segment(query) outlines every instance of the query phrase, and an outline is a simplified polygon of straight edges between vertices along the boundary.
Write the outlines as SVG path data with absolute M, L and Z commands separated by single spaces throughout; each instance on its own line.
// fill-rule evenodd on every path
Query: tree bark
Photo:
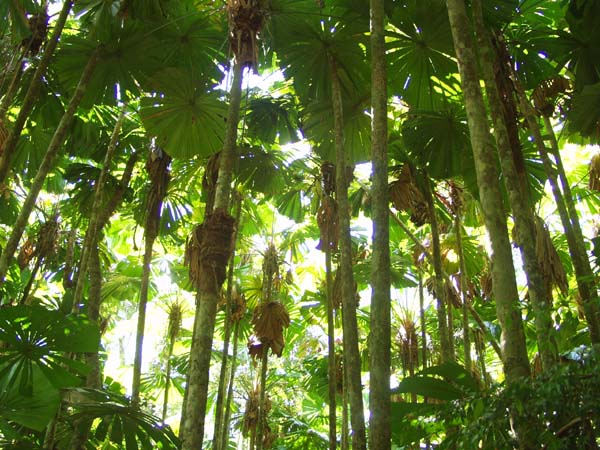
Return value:
M 2 155 L 0 158 L 0 186 L 5 182 L 10 169 L 19 138 L 26 121 L 37 99 L 38 92 L 50 61 L 58 43 L 61 34 L 73 4 L 73 0 L 68 0 L 63 2 L 63 7 L 55 24 L 52 34 L 48 40 L 41 58 L 31 81 L 24 99 L 20 107 L 19 113 L 13 125 L 10 133 L 4 145 Z M 2 274 L 0 281 L 4 278 Z
M 370 335 L 369 339 L 370 361 L 369 403 L 370 407 L 370 429 L 369 436 L 371 449 L 383 450 L 391 448 L 391 410 L 390 387 L 391 359 L 391 313 L 390 280 L 389 214 L 387 133 L 387 78 L 384 27 L 385 14 L 383 0 L 370 0 L 371 32 L 372 66 L 371 79 L 372 89 L 371 94 L 372 114 L 371 153 L 373 177 L 372 192 L 373 248 L 371 278 L 372 289 L 370 319 Z
M 223 423 L 222 428 L 220 448 L 223 449 L 228 449 L 229 428 L 231 413 L 231 405 L 233 397 L 233 387 L 235 378 L 238 346 L 239 322 L 238 320 L 234 325 L 233 338 L 233 345 L 231 367 L 230 376 L 229 376 L 227 393 Z
M 542 160 L 564 230 L 575 274 L 578 288 L 583 304 L 584 313 L 588 326 L 592 343 L 596 344 L 600 343 L 600 308 L 598 304 L 598 296 L 596 288 L 593 282 L 593 273 L 587 256 L 583 247 L 579 242 L 562 193 L 559 187 L 556 170 L 553 166 L 544 143 L 543 138 L 536 114 L 523 89 L 516 75 L 513 72 L 512 77 L 519 99 L 519 104 Z
M 198 290 L 196 298 L 196 310 L 192 344 L 190 351 L 190 362 L 186 392 L 186 399 L 183 406 L 182 421 L 180 433 L 182 440 L 182 450 L 195 450 L 202 448 L 208 391 L 210 363 L 211 358 L 213 337 L 219 295 L 218 291 Z M 243 66 L 236 62 L 233 67 L 233 76 L 228 113 L 226 133 L 220 159 L 220 164 L 215 197 L 215 210 L 228 211 L 231 187 L 233 163 L 237 140 L 237 130 L 239 121 L 243 73 Z
M 509 384 L 531 374 L 526 348 L 518 294 L 504 207 L 498 181 L 499 174 L 487 120 L 487 115 L 477 73 L 477 63 L 473 49 L 474 45 L 471 36 L 471 29 L 463 0 L 447 0 L 450 23 L 460 71 L 469 127 L 481 202 L 486 228 L 489 234 L 492 246 L 492 273 L 497 314 L 502 328 L 503 338 L 503 364 L 506 377 Z
M 344 142 L 342 96 L 337 64 L 334 58 L 330 57 L 330 66 L 332 81 L 332 94 L 336 159 L 336 197 L 338 204 L 338 213 L 340 256 L 339 270 L 341 278 L 343 305 L 344 364 L 348 374 L 348 388 L 350 404 L 350 417 L 351 415 L 353 450 L 366 450 L 366 438 L 362 395 L 361 372 L 361 364 L 358 343 L 358 329 L 356 315 L 356 304 L 352 264 L 352 255 L 350 229 L 350 210 L 348 198 L 348 181 L 346 176 L 347 158 L 344 148 Z
M 0 285 L 3 283 L 11 261 L 18 246 L 19 241 L 24 231 L 40 191 L 62 145 L 75 112 L 85 93 L 89 82 L 92 76 L 98 60 L 98 49 L 93 52 L 86 65 L 81 76 L 77 87 L 62 118 L 53 136 L 37 173 L 32 182 L 30 189 L 19 214 L 16 220 L 9 238 L 0 257 Z
M 425 173 L 423 176 L 425 188 L 424 195 L 428 206 L 431 229 L 432 243 L 433 252 L 432 257 L 432 264 L 434 268 L 435 276 L 434 282 L 435 290 L 435 296 L 437 300 L 437 310 L 438 326 L 440 337 L 441 357 L 443 362 L 453 361 L 455 358 L 453 354 L 453 347 L 451 344 L 450 330 L 447 311 L 453 306 L 448 303 L 446 297 L 445 280 L 443 270 L 441 255 L 441 247 L 440 243 L 439 230 L 431 184 L 431 181 Z
M 333 293 L 333 287 L 334 283 L 332 269 L 332 249 L 329 241 L 327 242 L 325 248 L 326 292 L 327 290 L 326 300 L 328 343 L 328 394 L 329 406 L 329 450 L 335 450 L 337 447 L 337 420 L 336 407 L 337 369 L 335 349 L 335 319 Z
M 493 71 L 494 59 L 488 35 L 484 24 L 481 0 L 474 0 L 473 5 L 475 26 L 482 63 L 481 65 L 485 83 L 490 111 L 494 127 L 495 139 L 510 203 L 514 217 L 518 243 L 520 249 L 529 290 L 529 295 L 534 314 L 538 346 L 543 368 L 548 369 L 555 364 L 557 357 L 557 351 L 552 344 L 553 324 L 550 312 L 550 307 L 552 299 L 548 297 L 549 290 L 546 285 L 538 259 L 535 246 L 536 238 L 533 212 L 527 197 L 527 192 L 521 188 L 521 182 L 514 163 L 510 139 L 502 110 L 502 106 Z

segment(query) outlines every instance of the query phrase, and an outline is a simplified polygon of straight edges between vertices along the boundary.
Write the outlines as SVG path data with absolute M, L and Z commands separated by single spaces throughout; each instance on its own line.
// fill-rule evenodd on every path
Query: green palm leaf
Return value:
M 222 145 L 225 127 L 226 106 L 215 93 L 211 93 L 187 73 L 177 69 L 166 69 L 152 78 L 156 91 L 155 96 L 142 98 L 140 114 L 143 123 L 149 134 L 156 137 L 159 145 L 170 155 L 175 158 L 190 158 L 194 156 L 208 156 L 220 150 Z

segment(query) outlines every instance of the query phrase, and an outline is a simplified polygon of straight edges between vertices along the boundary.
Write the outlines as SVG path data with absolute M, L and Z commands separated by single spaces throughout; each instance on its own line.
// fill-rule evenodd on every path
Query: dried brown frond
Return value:
M 153 241 L 158 234 L 162 204 L 167 192 L 170 176 L 169 166 L 171 161 L 171 157 L 159 147 L 155 147 L 150 153 L 146 165 L 146 169 L 148 173 L 150 181 L 150 186 L 146 202 L 146 214 L 145 229 L 146 239 Z
M 178 337 L 181 329 L 181 324 L 183 316 L 184 310 L 184 304 L 177 300 L 169 304 L 168 309 L 168 326 L 167 333 L 169 340 L 174 341 Z
M 394 207 L 400 211 L 409 211 L 411 214 L 411 220 L 416 226 L 420 226 L 429 221 L 429 211 L 423 194 L 417 186 L 413 177 L 409 166 L 405 164 L 402 168 L 398 175 L 398 179 L 389 184 L 389 189 L 390 199 Z
M 58 220 L 58 216 L 55 215 L 46 222 L 41 225 L 38 233 L 35 251 L 35 256 L 40 259 L 45 259 L 52 256 L 56 251 L 59 227 Z
M 565 93 L 571 89 L 570 81 L 563 77 L 557 75 L 547 80 L 542 81 L 534 90 L 532 94 L 533 103 L 535 107 L 540 113 L 546 117 L 550 117 L 554 112 L 554 105 L 556 100 L 559 95 Z
M 31 15 L 28 20 L 28 27 L 31 32 L 31 35 L 22 40 L 21 44 L 22 48 L 26 49 L 30 55 L 37 55 L 41 47 L 47 36 L 48 28 L 48 19 L 47 11 L 44 10 L 36 14 Z
M 452 304 L 456 308 L 461 308 L 461 302 L 460 295 L 455 287 L 450 281 L 446 280 L 445 283 L 445 300 L 447 304 Z
M 197 289 L 217 294 L 226 278 L 227 263 L 232 252 L 234 243 L 233 238 L 235 227 L 235 219 L 222 210 L 216 210 L 208 215 L 204 223 L 196 226 L 187 241 L 184 262 L 189 268 L 190 280 Z
M 31 238 L 27 238 L 27 239 L 20 249 L 17 258 L 17 263 L 21 270 L 28 266 L 31 260 L 33 259 L 35 251 L 33 242 Z
M 247 308 L 246 305 L 246 301 L 244 295 L 240 295 L 235 290 L 232 296 L 232 303 L 231 322 L 238 322 L 242 319 L 245 314 Z
M 410 310 L 403 309 L 399 318 L 400 328 L 398 334 L 398 342 L 400 349 L 400 359 L 405 370 L 412 374 L 418 366 L 419 350 L 417 328 L 414 315 Z
M 263 356 L 263 351 L 269 348 L 261 342 L 255 335 L 251 335 L 248 340 L 247 346 L 249 355 L 253 361 L 261 360 Z
M 259 401 L 260 393 L 258 388 L 249 393 L 246 403 L 243 421 L 242 432 L 246 438 L 251 430 L 255 430 L 258 423 L 259 409 Z
M 463 188 L 459 186 L 456 182 L 450 180 L 449 184 L 450 192 L 450 208 L 453 214 L 458 216 L 462 216 L 464 209 L 464 195 Z
M 590 162 L 589 169 L 589 187 L 591 190 L 600 191 L 600 153 L 596 153 L 592 158 Z
M 493 296 L 493 281 L 492 276 L 488 268 L 480 275 L 480 286 L 482 298 L 485 300 L 491 300 Z
M 325 196 L 333 196 L 335 192 L 336 180 L 336 169 L 334 164 L 330 162 L 324 161 L 321 166 L 321 178 L 322 188 Z
M 274 354 L 281 356 L 284 345 L 283 328 L 289 326 L 290 322 L 289 314 L 283 304 L 275 301 L 260 304 L 255 308 L 252 320 L 252 324 L 254 327 L 254 332 L 258 339 L 264 344 L 269 346 Z
M 535 217 L 536 244 L 536 252 L 540 266 L 547 287 L 554 285 L 559 288 L 562 294 L 566 296 L 568 289 L 568 283 L 565 271 L 559 256 L 553 244 L 549 232 L 541 218 Z
M 317 249 L 324 251 L 328 246 L 330 250 L 336 251 L 338 244 L 339 236 L 338 213 L 337 203 L 331 196 L 326 196 L 322 199 L 320 207 L 317 213 L 317 221 L 320 232 L 320 240 Z
M 237 63 L 245 67 L 251 67 L 256 71 L 258 60 L 258 48 L 257 39 L 266 19 L 267 9 L 267 0 L 228 0 L 227 5 L 229 20 L 229 40 L 230 48 L 235 57 Z

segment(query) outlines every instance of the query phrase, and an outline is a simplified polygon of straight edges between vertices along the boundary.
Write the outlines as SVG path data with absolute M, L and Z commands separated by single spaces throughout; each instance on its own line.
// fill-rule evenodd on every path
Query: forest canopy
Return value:
M 600 355 L 600 0 L 369 0 L 9 0 L 0 2 L 0 447 L 7 449 L 251 449 L 597 449 L 600 444 Z

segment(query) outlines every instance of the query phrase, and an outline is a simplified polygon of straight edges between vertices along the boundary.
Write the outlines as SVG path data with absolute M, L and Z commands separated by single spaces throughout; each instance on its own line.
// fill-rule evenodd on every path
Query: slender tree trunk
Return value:
M 174 346 L 176 338 L 175 336 L 170 336 L 167 351 L 167 361 L 165 371 L 166 372 L 165 377 L 166 377 L 165 384 L 165 389 L 163 399 L 162 422 L 165 423 L 168 411 L 169 393 L 170 386 L 171 380 L 172 362 L 171 361 L 173 353 Z
M 91 247 L 97 245 L 97 240 L 98 234 L 103 227 L 104 222 L 100 223 L 100 216 L 103 210 L 107 209 L 104 203 L 105 199 L 103 194 L 106 181 L 110 172 L 110 168 L 116 149 L 122 126 L 126 116 L 126 105 L 124 105 L 112 131 L 111 138 L 105 156 L 98 180 L 96 182 L 93 204 L 88 227 L 81 254 L 76 286 L 74 296 L 74 310 L 76 311 L 80 306 L 81 299 L 86 278 L 89 255 L 91 251 Z
M 590 328 L 590 334 L 594 334 L 597 340 L 591 339 L 596 343 L 600 342 L 600 309 L 598 293 L 598 284 L 592 270 L 586 250 L 583 234 L 573 196 L 567 176 L 563 165 L 557 140 L 551 123 L 549 118 L 544 116 L 544 121 L 546 132 L 549 137 L 551 153 L 554 157 L 557 172 L 564 196 L 566 207 L 572 228 L 577 251 L 580 256 L 580 262 L 579 260 L 582 281 L 586 286 L 583 292 L 589 292 L 588 297 L 584 297 L 589 301 L 584 300 L 584 311 L 586 311 L 586 319 Z
M 19 85 L 23 72 L 23 59 L 25 55 L 25 51 L 22 51 L 16 62 L 13 75 L 11 79 L 10 83 L 0 104 L 0 123 L 5 119 L 6 114 L 10 107 L 18 90 Z
M 261 361 L 260 384 L 259 398 L 258 419 L 256 435 L 256 450 L 263 450 L 264 433 L 266 421 L 266 413 L 265 409 L 266 395 L 266 383 L 268 364 L 268 353 L 269 347 L 263 344 L 263 352 Z
M 421 351 L 422 363 L 422 367 L 424 370 L 427 366 L 427 341 L 426 324 L 424 304 L 424 290 L 422 280 L 422 274 L 420 270 L 418 270 L 418 279 L 419 301 L 420 324 L 421 330 L 421 334 L 422 344 Z
M 515 74 L 513 73 L 513 82 L 517 90 L 520 106 L 541 157 L 555 201 L 568 244 L 569 252 L 575 272 L 578 289 L 583 303 L 584 313 L 590 331 L 591 341 L 595 344 L 600 343 L 600 308 L 598 304 L 598 293 L 593 281 L 593 272 L 583 246 L 579 242 L 564 199 L 558 183 L 556 170 L 552 165 L 545 146 L 536 114 Z
M 373 249 L 371 279 L 372 288 L 369 343 L 370 357 L 370 393 L 369 397 L 370 413 L 370 448 L 376 450 L 391 449 L 391 415 L 390 384 L 391 358 L 391 318 L 390 273 L 388 168 L 387 139 L 387 79 L 384 28 L 384 0 L 371 0 L 370 5 L 371 14 L 372 82 L 372 122 L 371 155 L 373 166 L 372 204 L 373 236 Z
M 340 263 L 339 267 L 342 283 L 343 315 L 344 362 L 348 375 L 349 384 L 348 388 L 351 412 L 353 450 L 366 450 L 366 438 L 362 395 L 361 372 L 361 364 L 358 343 L 358 328 L 356 316 L 356 304 L 354 282 L 352 268 L 352 255 L 350 229 L 350 211 L 348 197 L 348 182 L 346 174 L 348 163 L 344 147 L 343 114 L 341 89 L 336 60 L 330 57 L 330 65 L 332 80 L 332 88 L 335 142 L 336 154 L 336 195 L 338 204 L 339 224 Z
M 196 450 L 202 447 L 208 392 L 210 364 L 215 321 L 219 296 L 218 288 L 211 290 L 198 290 L 196 305 L 196 310 L 192 344 L 190 351 L 190 362 L 181 428 L 182 450 Z M 233 76 L 228 113 L 226 134 L 220 160 L 220 165 L 215 198 L 215 210 L 228 211 L 231 187 L 233 162 L 235 153 L 240 110 L 243 73 L 243 66 L 236 62 L 233 67 Z
M 38 92 L 51 58 L 55 50 L 61 34 L 73 4 L 73 0 L 68 0 L 63 2 L 63 7 L 55 24 L 52 34 L 48 40 L 41 58 L 31 81 L 24 99 L 20 107 L 19 113 L 13 125 L 9 136 L 4 144 L 2 156 L 0 158 L 0 185 L 5 182 L 10 169 L 19 138 L 26 121 L 37 99 Z M 1 274 L 0 281 L 2 280 L 5 274 Z M 95 60 L 96 56 L 93 56 L 91 60 Z
M 218 389 L 215 410 L 215 422 L 213 438 L 213 446 L 215 450 L 221 450 L 221 440 L 224 415 L 224 402 L 226 394 L 228 360 L 228 356 L 231 334 L 233 299 L 234 267 L 235 261 L 235 245 L 228 268 L 227 290 L 226 294 L 225 323 L 224 339 Z M 236 205 L 236 223 L 240 223 L 241 212 L 242 208 L 242 200 L 240 195 L 235 195 Z M 237 230 L 235 230 L 233 239 L 236 243 L 237 235 Z M 224 446 L 222 450 L 227 450 Z
M 403 230 L 424 255 L 431 264 L 433 264 L 433 257 L 427 249 L 409 229 L 398 218 L 391 210 L 390 213 L 395 221 Z M 482 331 L 487 332 L 488 328 L 472 305 L 468 304 L 468 308 L 470 313 L 473 318 L 478 324 Z M 496 352 L 499 358 L 502 360 L 502 352 L 498 344 L 490 333 L 490 343 Z M 449 280 L 448 275 L 443 271 L 443 275 L 446 280 Z
M 450 335 L 447 310 L 453 306 L 449 304 L 446 298 L 445 280 L 443 270 L 441 255 L 441 247 L 440 243 L 439 230 L 431 185 L 431 181 L 428 176 L 424 173 L 424 183 L 425 187 L 424 192 L 425 198 L 428 206 L 431 229 L 433 253 L 432 259 L 435 275 L 435 296 L 437 300 L 437 308 L 438 326 L 440 337 L 440 341 L 442 362 L 452 361 L 455 359 L 453 354 Z
M 515 274 L 502 197 L 498 183 L 499 175 L 488 125 L 487 116 L 477 73 L 477 62 L 473 51 L 474 45 L 471 36 L 471 28 L 463 0 L 447 0 L 448 9 L 453 38 L 458 60 L 465 101 L 481 201 L 485 224 L 491 240 L 493 255 L 492 273 L 497 314 L 503 331 L 503 362 L 506 378 L 509 383 L 530 375 L 530 368 L 526 350 L 524 333 L 520 310 Z
M 337 369 L 335 349 L 335 330 L 333 298 L 333 286 L 332 261 L 331 255 L 332 251 L 330 242 L 327 242 L 325 248 L 326 292 L 327 290 L 326 303 L 327 319 L 328 341 L 328 378 L 329 422 L 329 450 L 335 450 L 337 447 L 337 430 L 336 397 L 337 378 L 336 373 Z
M 348 382 L 348 376 L 345 363 L 345 357 L 344 360 L 343 366 L 342 385 L 342 419 L 341 440 L 341 444 L 342 450 L 347 450 L 350 448 L 349 425 L 349 405 Z M 343 317 L 343 310 L 342 315 Z
M 471 350 L 471 346 L 469 326 L 469 300 L 467 294 L 467 283 L 468 281 L 462 241 L 462 223 L 460 211 L 455 211 L 454 223 L 456 238 L 456 244 L 460 270 L 459 281 L 461 298 L 462 312 L 463 335 L 464 357 L 464 362 L 466 369 L 470 372 L 472 369 Z
M 221 449 L 224 450 L 228 449 L 229 435 L 229 428 L 231 413 L 231 406 L 233 398 L 233 387 L 235 378 L 238 348 L 239 320 L 235 322 L 233 334 L 233 348 L 232 355 L 230 376 L 229 376 L 227 393 L 221 437 Z
M 139 303 L 138 304 L 138 316 L 132 386 L 132 404 L 139 404 L 142 359 L 143 351 L 143 342 L 145 331 L 146 311 L 147 307 L 151 265 L 154 243 L 158 235 L 163 201 L 166 195 L 170 176 L 168 167 L 172 159 L 159 148 L 150 155 L 146 166 L 150 177 L 150 188 L 147 198 L 145 226 L 145 249 L 144 253 Z
M 502 329 L 503 345 L 503 367 L 508 385 L 515 383 L 520 379 L 530 376 L 530 367 L 527 352 L 511 249 L 500 188 L 498 183 L 499 174 L 485 107 L 479 81 L 470 24 L 463 0 L 447 0 L 448 11 L 464 96 L 481 202 L 485 225 L 490 238 L 492 249 L 492 276 L 497 315 Z M 533 423 L 515 423 L 521 449 L 535 448 L 535 441 L 538 434 Z
M 0 257 L 0 285 L 3 283 L 11 261 L 18 246 L 19 241 L 24 231 L 40 191 L 59 151 L 67 133 L 76 110 L 84 95 L 97 63 L 98 59 L 98 50 L 95 50 L 84 69 L 76 89 L 63 116 L 53 136 L 37 173 L 33 180 L 28 194 L 21 208 L 21 210 L 16 220 L 9 238 Z
M 552 319 L 550 313 L 551 300 L 548 296 L 549 290 L 546 285 L 538 259 L 535 245 L 536 239 L 533 212 L 528 201 L 527 194 L 521 187 L 521 182 L 514 163 L 510 139 L 502 110 L 501 99 L 496 84 L 495 76 L 493 71 L 494 59 L 490 43 L 483 19 L 481 0 L 473 1 L 474 17 L 482 62 L 481 66 L 484 77 L 490 111 L 493 122 L 497 148 L 502 168 L 503 175 L 514 217 L 518 243 L 521 253 L 528 285 L 530 300 L 534 313 L 538 347 L 544 370 L 554 365 L 557 356 L 556 351 L 552 344 Z

